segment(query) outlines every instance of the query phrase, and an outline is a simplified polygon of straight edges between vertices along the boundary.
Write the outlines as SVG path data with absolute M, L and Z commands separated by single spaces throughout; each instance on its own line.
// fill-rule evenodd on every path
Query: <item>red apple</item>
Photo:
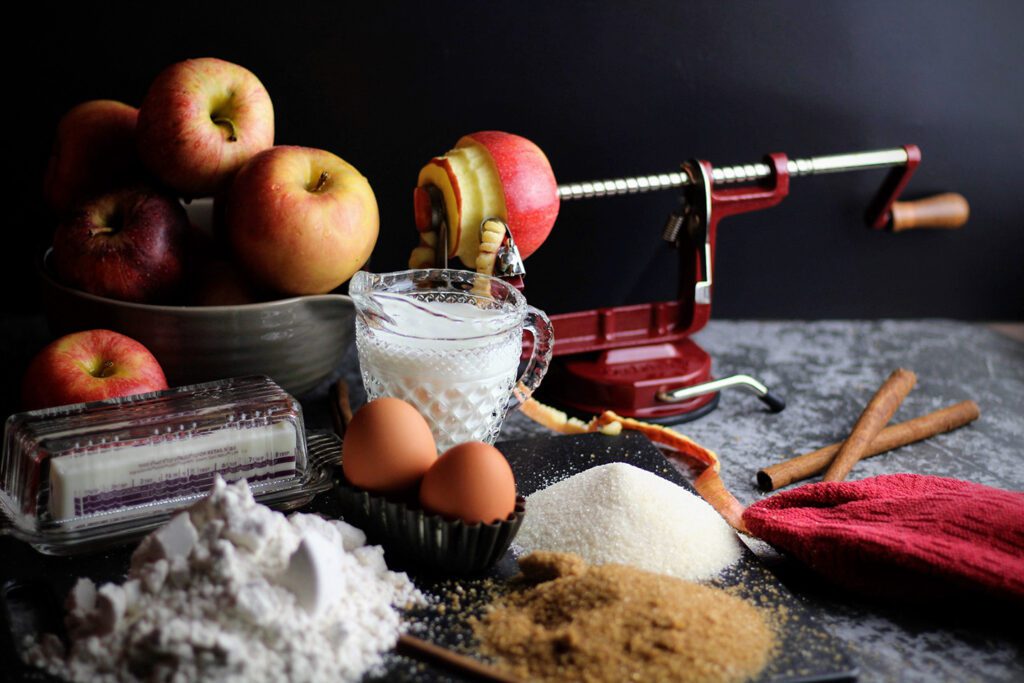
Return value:
M 160 390 L 168 388 L 164 374 L 157 360 L 142 344 L 126 336 L 107 330 L 98 329 L 73 333 L 58 339 L 47 346 L 32 359 L 25 373 L 22 386 L 23 406 L 28 410 L 98 400 Z
M 56 212 L 63 213 L 75 203 L 106 191 L 137 182 L 143 173 L 135 151 L 135 132 L 138 110 L 126 104 L 111 100 L 93 100 L 75 106 L 62 117 L 58 125 L 44 182 L 44 195 L 47 202 Z
M 288 295 L 327 293 L 346 281 L 365 264 L 376 242 L 379 224 L 378 209 L 374 194 L 367 180 L 352 166 L 330 152 L 309 148 L 282 146 L 259 153 L 242 168 L 232 181 L 226 216 L 230 241 L 239 262 L 257 283 Z
M 159 74 L 148 90 L 139 112 L 137 138 L 138 152 L 145 165 L 164 183 L 188 197 L 210 196 L 253 155 L 274 145 L 274 113 L 269 94 L 256 76 L 242 66 L 214 58 L 184 60 L 172 65 Z
M 59 279 L 66 284 L 96 295 L 137 302 L 159 302 L 168 300 L 177 290 L 182 280 L 185 243 L 189 222 L 184 209 L 177 200 L 147 189 L 125 189 L 98 197 L 69 214 L 58 227 L 54 237 L 52 257 L 54 270 Z
M 429 229 L 429 203 L 424 189 L 431 184 L 441 190 L 449 225 L 449 257 L 458 257 L 466 266 L 475 267 L 480 245 L 480 225 L 485 218 L 496 217 L 508 224 L 521 256 L 525 258 L 537 250 L 550 233 L 558 213 L 559 201 L 556 181 L 548 160 L 538 146 L 523 137 L 499 131 L 484 131 L 462 137 L 454 149 L 443 156 L 432 159 L 420 172 L 417 190 L 414 197 L 416 223 L 421 232 L 421 241 L 410 260 L 410 268 L 434 265 L 437 237 Z
M 250 304 L 261 301 L 260 293 L 255 289 L 237 265 L 225 259 L 212 258 L 204 261 L 197 270 L 194 281 L 194 304 L 201 306 L 217 306 Z

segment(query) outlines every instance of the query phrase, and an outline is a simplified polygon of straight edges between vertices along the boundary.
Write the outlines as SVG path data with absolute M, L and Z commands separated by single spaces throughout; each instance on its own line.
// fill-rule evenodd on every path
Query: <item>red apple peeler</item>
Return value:
M 589 414 L 609 409 L 626 416 L 675 422 L 698 417 L 715 408 L 718 390 L 733 386 L 745 387 L 758 395 L 774 412 L 782 409 L 785 403 L 753 378 L 743 375 L 712 381 L 711 358 L 690 336 L 706 326 L 711 308 L 716 231 L 722 218 L 775 206 L 787 196 L 791 177 L 891 167 L 865 217 L 870 227 L 897 231 L 920 227 L 959 227 L 966 221 L 969 209 L 961 195 L 948 194 L 914 202 L 896 202 L 921 160 L 920 149 L 912 144 L 899 148 L 792 160 L 780 153 L 770 154 L 760 163 L 716 168 L 704 160 L 687 161 L 678 173 L 559 185 L 559 198 L 566 200 L 680 188 L 682 195 L 681 209 L 670 215 L 662 236 L 679 252 L 679 291 L 677 300 L 553 315 L 555 334 L 554 354 L 559 358 L 546 385 L 554 401 Z
M 741 375 L 712 380 L 710 355 L 690 338 L 707 324 L 711 309 L 716 232 L 722 218 L 778 205 L 788 194 L 790 178 L 827 173 L 886 168 L 891 169 L 867 211 L 866 221 L 872 228 L 896 231 L 925 227 L 958 228 L 968 220 L 969 208 L 963 196 L 951 193 L 910 202 L 896 202 L 921 160 L 919 147 L 910 144 L 899 148 L 797 159 L 779 153 L 769 154 L 759 163 L 715 168 L 705 160 L 689 160 L 673 173 L 558 185 L 560 201 L 667 190 L 681 191 L 680 209 L 670 215 L 662 236 L 679 251 L 679 288 L 677 300 L 613 307 L 554 315 L 554 360 L 544 385 L 546 399 L 568 408 L 591 414 L 610 409 L 621 415 L 652 421 L 679 422 L 697 418 L 714 409 L 721 389 L 740 386 L 754 393 L 773 411 L 782 410 L 785 402 L 752 377 Z M 496 276 L 521 279 L 524 269 L 506 228 L 507 239 L 498 253 Z

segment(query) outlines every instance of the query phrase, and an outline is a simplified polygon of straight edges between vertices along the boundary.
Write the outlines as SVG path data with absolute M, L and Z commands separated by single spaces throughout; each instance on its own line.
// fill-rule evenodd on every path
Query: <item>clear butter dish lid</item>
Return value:
M 139 538 L 167 520 L 176 511 L 207 495 L 217 474 L 229 482 L 245 478 L 258 501 L 280 508 L 300 507 L 331 486 L 330 463 L 338 459 L 338 439 L 329 435 L 306 435 L 299 403 L 268 377 L 242 377 L 109 400 L 13 414 L 6 420 L 0 475 L 0 532 L 20 538 L 49 555 L 85 552 Z

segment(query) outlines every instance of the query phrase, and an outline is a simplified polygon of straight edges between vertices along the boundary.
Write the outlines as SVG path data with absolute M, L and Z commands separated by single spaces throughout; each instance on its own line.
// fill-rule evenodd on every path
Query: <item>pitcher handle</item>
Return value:
M 548 369 L 552 355 L 554 340 L 553 327 L 549 319 L 544 312 L 529 305 L 524 320 L 524 332 L 529 331 L 533 337 L 532 354 L 522 374 L 519 378 L 506 408 L 506 413 L 521 406 L 532 394 L 540 384 Z

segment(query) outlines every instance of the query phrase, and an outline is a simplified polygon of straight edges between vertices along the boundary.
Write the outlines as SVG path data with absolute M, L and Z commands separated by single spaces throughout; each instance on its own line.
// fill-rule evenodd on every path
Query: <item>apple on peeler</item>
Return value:
M 428 162 L 420 172 L 414 199 L 415 220 L 422 239 L 408 261 L 411 268 L 433 267 L 439 261 L 437 252 L 440 242 L 431 221 L 431 204 L 427 188 L 432 185 L 440 191 L 448 221 L 448 258 L 458 258 L 469 267 L 478 268 L 477 258 L 480 252 L 481 224 L 484 219 L 495 217 L 507 223 L 522 258 L 526 258 L 540 247 L 551 231 L 558 213 L 559 203 L 557 184 L 548 159 L 537 145 L 521 136 L 499 131 L 484 131 L 462 137 L 453 150 Z

